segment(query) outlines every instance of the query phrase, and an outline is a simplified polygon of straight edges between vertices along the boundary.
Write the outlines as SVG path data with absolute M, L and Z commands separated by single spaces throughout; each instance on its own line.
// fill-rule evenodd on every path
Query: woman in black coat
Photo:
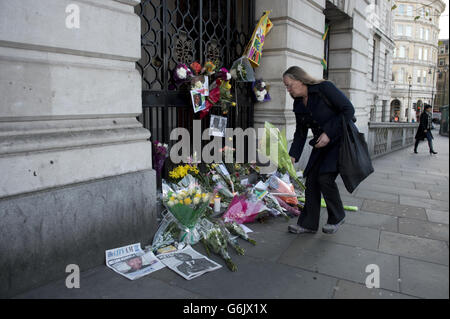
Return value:
M 327 223 L 322 230 L 326 233 L 335 233 L 340 225 L 344 222 L 345 214 L 338 188 L 335 182 L 339 170 L 337 166 L 342 128 L 341 114 L 343 114 L 348 122 L 354 117 L 354 108 L 352 104 L 347 98 L 332 82 L 314 79 L 302 69 L 294 66 L 283 73 L 283 81 L 287 90 L 294 99 L 294 109 L 296 120 L 296 129 L 293 142 L 289 152 L 293 162 L 298 162 L 303 151 L 309 128 L 315 137 L 309 142 L 313 149 L 304 172 L 306 178 L 305 203 L 305 208 L 298 220 L 297 225 L 290 225 L 288 229 L 293 233 L 314 233 L 318 230 L 319 224 L 321 201 L 321 192 L 327 205 L 328 217 Z
M 420 141 L 425 139 L 425 137 L 428 141 L 429 149 L 430 154 L 436 154 L 438 153 L 434 151 L 433 146 L 432 139 L 433 141 L 433 136 L 431 132 L 432 126 L 432 118 L 431 107 L 430 105 L 426 105 L 420 117 L 420 123 L 416 134 L 415 137 L 416 140 L 414 148 L 414 153 L 418 154 L 417 149 Z

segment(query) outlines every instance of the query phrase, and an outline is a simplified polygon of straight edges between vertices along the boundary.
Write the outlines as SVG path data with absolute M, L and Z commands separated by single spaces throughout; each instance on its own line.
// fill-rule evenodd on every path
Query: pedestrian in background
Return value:
M 424 110 L 420 116 L 420 121 L 418 129 L 415 138 L 416 140 L 414 148 L 414 153 L 416 154 L 418 153 L 417 149 L 420 141 L 426 138 L 428 141 L 429 150 L 430 154 L 437 154 L 433 148 L 433 140 L 434 138 L 431 132 L 432 127 L 433 129 L 432 120 L 431 105 L 425 105 Z
M 294 109 L 296 120 L 296 128 L 292 145 L 289 152 L 292 162 L 298 162 L 303 151 L 309 128 L 315 137 L 309 142 L 313 149 L 304 172 L 306 178 L 305 207 L 296 224 L 288 227 L 289 231 L 293 233 L 314 233 L 318 230 L 320 217 L 321 199 L 322 193 L 327 206 L 328 220 L 321 230 L 325 233 L 334 233 L 344 221 L 345 214 L 338 188 L 335 181 L 338 174 L 338 167 L 337 167 L 342 129 L 342 113 L 348 122 L 354 117 L 354 107 L 344 94 L 330 81 L 314 79 L 300 67 L 294 66 L 285 71 L 283 75 L 283 81 L 287 90 L 294 99 Z

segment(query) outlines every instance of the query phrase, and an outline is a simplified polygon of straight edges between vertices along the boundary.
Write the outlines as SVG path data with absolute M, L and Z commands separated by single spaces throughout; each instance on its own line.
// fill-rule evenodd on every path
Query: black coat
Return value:
M 355 111 L 351 101 L 331 82 L 325 81 L 315 85 L 308 85 L 308 97 L 307 106 L 304 105 L 302 97 L 294 99 L 294 109 L 296 120 L 296 130 L 294 134 L 294 139 L 289 152 L 290 156 L 294 157 L 296 162 L 300 159 L 307 137 L 309 128 L 311 128 L 314 135 L 314 142 L 324 131 L 330 139 L 329 144 L 322 148 L 314 148 L 311 154 L 307 165 L 304 171 L 304 176 L 307 176 L 313 164 L 319 161 L 320 165 L 319 173 L 328 173 L 337 172 L 338 168 L 337 164 L 338 160 L 340 144 L 340 139 L 342 132 L 342 120 L 340 115 L 343 113 L 347 121 L 354 125 L 352 121 Z M 336 110 L 329 107 L 323 96 L 327 98 L 328 102 L 341 111 L 339 115 Z
M 432 139 L 433 137 L 430 126 L 429 128 L 428 126 L 429 124 L 429 116 L 424 110 L 420 116 L 420 123 L 417 132 L 414 139 L 423 140 L 426 138 L 426 132 L 423 131 L 427 130 L 430 134 Z

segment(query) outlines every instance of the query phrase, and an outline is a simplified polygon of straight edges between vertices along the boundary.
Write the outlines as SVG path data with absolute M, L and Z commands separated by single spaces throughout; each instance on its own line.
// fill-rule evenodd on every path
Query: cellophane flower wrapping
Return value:
M 205 213 L 210 201 L 210 194 L 203 192 L 201 188 L 196 184 L 192 186 L 185 188 L 181 186 L 175 191 L 166 184 L 163 188 L 163 204 L 175 219 L 181 230 L 179 241 L 187 243 L 192 245 L 198 242 L 201 238 L 196 229 L 196 225 L 199 220 Z
M 240 224 L 254 222 L 264 204 L 259 200 L 249 199 L 244 195 L 236 195 L 231 202 L 228 207 L 227 211 L 223 214 L 223 218 L 225 222 L 229 222 L 234 221 Z
M 268 122 L 265 122 L 264 131 L 263 137 L 260 142 L 260 146 L 258 150 L 263 155 L 269 158 L 271 162 L 275 164 L 278 168 L 278 170 L 283 170 L 287 171 L 292 179 L 299 185 L 302 190 L 305 190 L 305 187 L 298 177 L 290 156 L 289 154 L 287 141 L 284 131 L 282 134 L 279 129 Z M 273 147 L 277 149 L 277 154 L 271 153 L 270 149 L 271 147 L 271 143 L 274 144 Z
M 285 202 L 289 204 L 295 205 L 299 204 L 298 203 L 297 195 L 292 184 L 288 184 L 286 183 L 278 177 L 274 175 L 273 175 L 268 179 L 269 187 L 276 193 L 280 193 L 292 195 L 293 197 L 286 196 L 280 195 L 276 195 L 279 197 Z

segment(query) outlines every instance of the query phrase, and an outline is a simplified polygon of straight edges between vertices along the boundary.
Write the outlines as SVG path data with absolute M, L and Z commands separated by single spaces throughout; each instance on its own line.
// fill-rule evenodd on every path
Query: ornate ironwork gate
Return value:
M 254 23 L 254 0 L 142 0 L 140 5 L 136 6 L 136 12 L 141 18 L 141 59 L 137 65 L 142 77 L 142 90 L 143 113 L 139 118 L 145 127 L 151 131 L 152 139 L 171 144 L 170 137 L 171 130 L 177 127 L 183 127 L 192 132 L 193 119 L 199 119 L 198 115 L 194 114 L 190 101 L 189 91 L 177 88 L 176 84 L 173 78 L 173 71 L 179 63 L 189 64 L 197 60 L 202 66 L 205 61 L 211 60 L 216 62 L 218 67 L 231 67 L 231 63 L 242 55 L 253 31 Z M 228 113 L 228 126 L 233 128 L 240 127 L 244 129 L 253 126 L 253 103 L 250 92 L 251 88 L 248 83 L 239 83 L 236 87 L 237 107 Z M 202 129 L 209 127 L 209 115 L 202 120 Z M 212 108 L 211 114 L 220 114 L 220 108 Z

